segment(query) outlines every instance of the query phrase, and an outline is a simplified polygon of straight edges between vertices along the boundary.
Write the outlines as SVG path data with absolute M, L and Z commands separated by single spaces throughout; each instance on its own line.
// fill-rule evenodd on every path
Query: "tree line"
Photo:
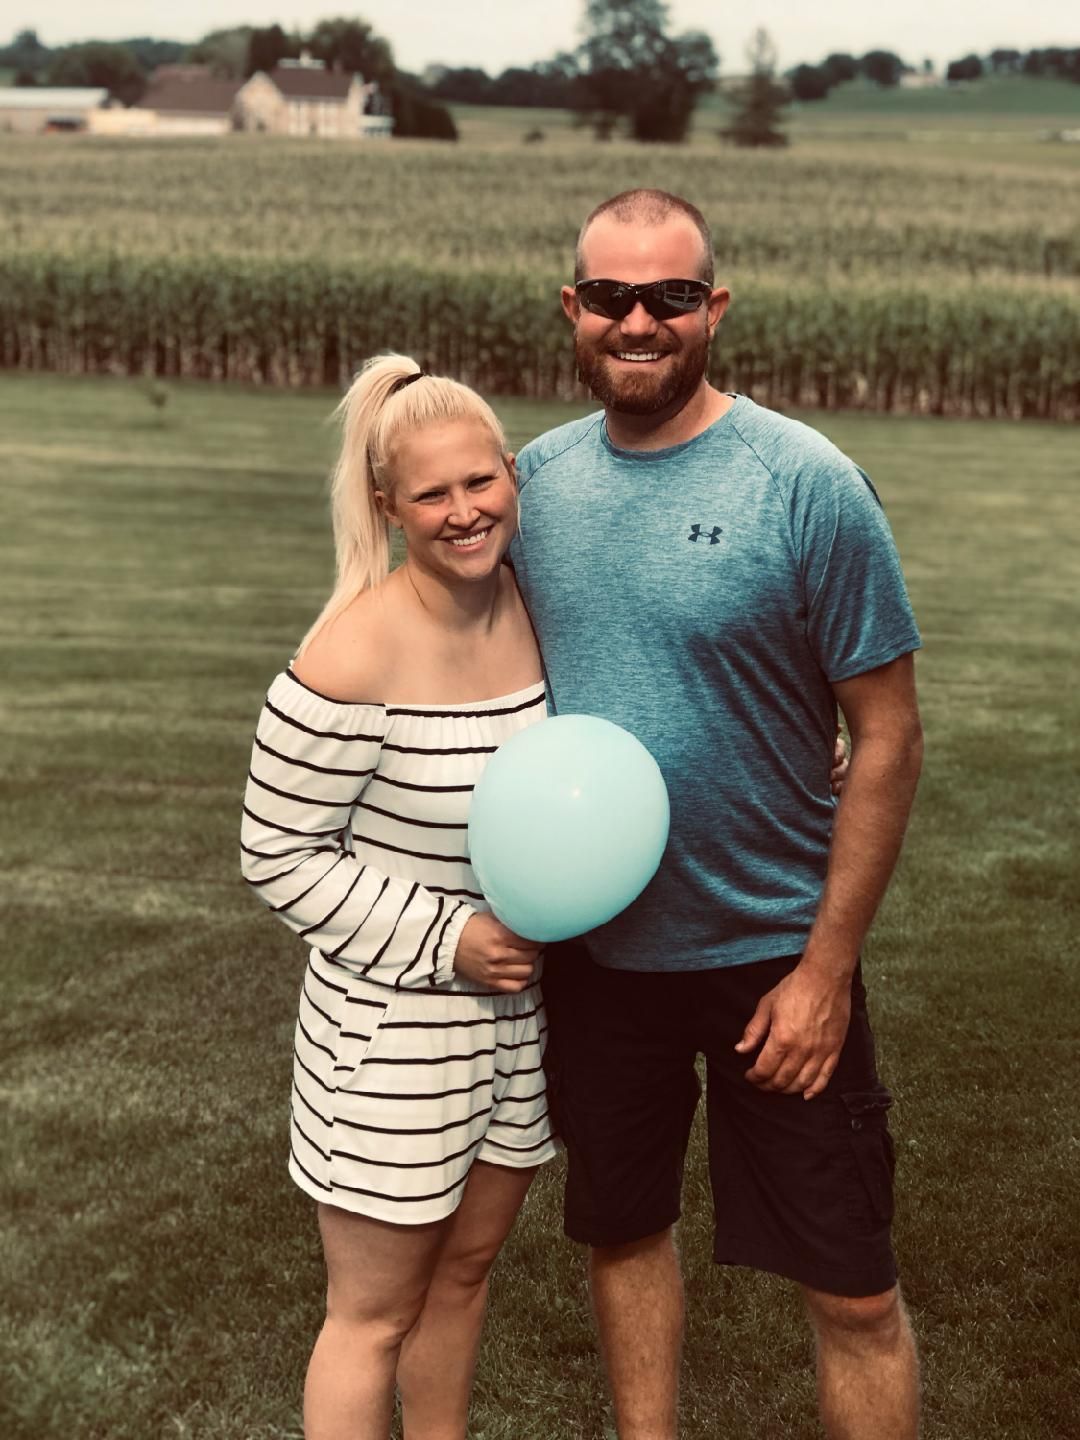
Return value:
M 915 68 L 890 51 L 874 50 L 860 57 L 844 53 L 831 54 L 817 64 L 799 64 L 788 72 L 787 77 L 793 99 L 801 101 L 823 100 L 837 86 L 860 77 L 883 88 L 898 86 L 903 75 L 918 73 Z M 1049 47 L 1024 51 L 1013 48 L 996 48 L 985 57 L 972 53 L 949 62 L 944 77 L 948 83 L 977 80 L 985 76 L 1021 74 L 1080 82 L 1080 48 Z M 933 72 L 933 62 L 924 60 L 918 70 L 927 75 Z
M 389 98 L 398 136 L 457 137 L 448 103 L 568 109 L 601 140 L 620 132 L 642 141 L 677 142 L 686 138 L 697 101 L 716 86 L 721 61 L 709 36 L 700 30 L 671 34 L 667 0 L 584 0 L 580 44 L 530 67 L 510 67 L 493 77 L 480 67 L 431 66 L 422 78 L 397 68 L 390 43 L 359 18 L 324 18 L 306 33 L 284 30 L 280 25 L 232 27 L 211 32 L 193 45 L 144 37 L 116 43 L 90 41 L 49 50 L 31 29 L 22 30 L 0 54 L 0 65 L 15 71 L 15 84 L 102 85 L 127 105 L 142 97 L 154 66 L 173 63 L 204 64 L 217 76 L 240 79 L 306 53 L 333 68 L 375 81 Z M 860 79 L 883 88 L 893 87 L 915 69 L 893 52 L 876 48 L 861 56 L 834 52 L 817 64 L 798 64 L 778 79 L 775 48 L 764 31 L 757 32 L 748 52 L 749 74 L 724 88 L 731 114 L 720 136 L 741 145 L 785 144 L 778 118 L 788 100 L 821 101 L 836 87 Z M 945 77 L 950 83 L 977 79 L 986 73 L 1049 76 L 1080 82 L 1080 48 L 1052 47 L 1025 51 L 1000 47 L 984 58 L 973 53 L 949 63 Z

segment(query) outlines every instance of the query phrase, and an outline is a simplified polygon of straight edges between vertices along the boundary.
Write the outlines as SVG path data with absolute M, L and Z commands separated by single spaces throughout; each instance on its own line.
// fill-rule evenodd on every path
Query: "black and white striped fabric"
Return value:
M 303 1190 L 328 1203 L 398 1223 L 427 1223 L 454 1211 L 473 1160 L 528 1167 L 553 1157 L 542 1070 L 545 1026 L 537 984 L 518 995 L 494 994 L 454 974 L 457 940 L 470 916 L 487 908 L 467 856 L 467 817 L 471 791 L 489 757 L 506 738 L 546 715 L 543 685 L 476 704 L 410 707 L 348 704 L 320 696 L 286 670 L 272 682 L 257 729 L 245 799 L 241 841 L 243 874 L 265 903 L 312 947 L 300 1001 L 294 1060 L 290 1172 Z

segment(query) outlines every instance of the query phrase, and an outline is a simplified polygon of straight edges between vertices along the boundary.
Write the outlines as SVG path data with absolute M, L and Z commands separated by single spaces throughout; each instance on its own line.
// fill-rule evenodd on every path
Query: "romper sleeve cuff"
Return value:
M 432 981 L 436 985 L 443 985 L 449 983 L 455 974 L 454 961 L 461 934 L 466 924 L 478 911 L 473 907 L 463 902 L 452 917 L 435 951 L 435 970 Z

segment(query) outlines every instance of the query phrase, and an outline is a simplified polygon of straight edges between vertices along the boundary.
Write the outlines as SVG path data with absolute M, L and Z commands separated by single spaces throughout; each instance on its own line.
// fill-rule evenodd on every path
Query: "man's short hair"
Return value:
M 692 204 L 679 196 L 657 189 L 640 188 L 622 192 L 598 205 L 587 217 L 578 235 L 575 257 L 575 282 L 586 278 L 583 254 L 583 243 L 589 227 L 600 216 L 607 215 L 624 224 L 659 225 L 675 215 L 682 215 L 689 219 L 697 230 L 702 240 L 703 254 L 700 277 L 682 277 L 687 278 L 699 278 L 712 285 L 714 278 L 714 257 L 710 230 L 702 213 Z

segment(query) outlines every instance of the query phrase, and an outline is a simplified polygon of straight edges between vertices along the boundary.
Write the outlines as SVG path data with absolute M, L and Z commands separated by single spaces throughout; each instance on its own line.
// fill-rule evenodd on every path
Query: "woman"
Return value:
M 489 914 L 464 851 L 469 795 L 490 754 L 512 734 L 546 715 L 540 657 L 513 575 L 501 562 L 518 523 L 514 465 L 495 414 L 476 394 L 452 380 L 424 375 L 410 359 L 391 355 L 368 362 L 343 401 L 344 437 L 332 489 L 338 576 L 336 589 L 289 667 L 271 684 L 254 743 L 242 831 L 243 873 L 262 899 L 311 945 L 296 1031 L 289 1173 L 317 1203 L 328 1274 L 327 1314 L 310 1362 L 304 1395 L 307 1440 L 386 1440 L 397 1383 L 407 1439 L 463 1437 L 490 1268 L 539 1165 L 555 1155 L 542 1085 L 544 1026 L 538 982 L 540 947 L 508 930 Z M 389 574 L 390 529 L 403 532 L 406 559 Z
M 543 1092 L 538 946 L 513 934 L 488 913 L 464 851 L 469 794 L 490 753 L 513 733 L 545 716 L 540 662 L 533 633 L 509 569 L 500 564 L 517 524 L 514 466 L 496 416 L 476 394 L 451 380 L 421 375 L 413 361 L 388 355 L 367 364 L 343 401 L 344 442 L 332 485 L 338 585 L 293 662 L 271 685 L 255 738 L 242 833 L 244 874 L 261 898 L 312 946 L 301 997 L 294 1065 L 290 1173 L 317 1202 L 328 1271 L 327 1316 L 310 1362 L 305 1393 L 305 1432 L 310 1440 L 388 1436 L 396 1380 L 408 1437 L 463 1435 L 489 1270 L 539 1165 L 554 1155 Z M 404 534 L 405 563 L 389 574 L 389 528 Z

